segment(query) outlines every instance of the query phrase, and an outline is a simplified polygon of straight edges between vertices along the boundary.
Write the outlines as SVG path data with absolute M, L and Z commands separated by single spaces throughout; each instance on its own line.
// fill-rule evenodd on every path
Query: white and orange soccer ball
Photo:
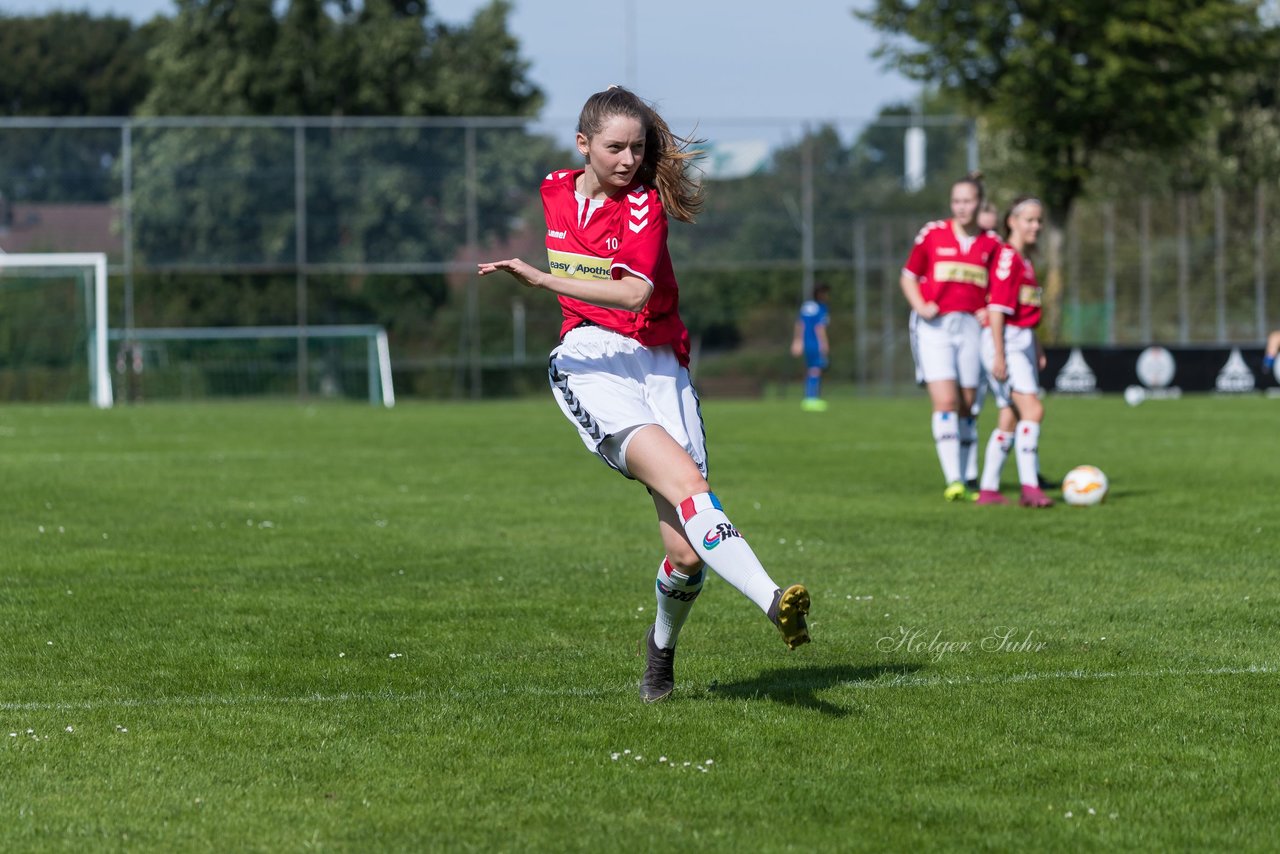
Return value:
M 1083 465 L 1075 468 L 1068 472 L 1062 482 L 1062 496 L 1067 504 L 1075 506 L 1089 506 L 1101 503 L 1107 495 L 1109 483 L 1105 474 L 1095 466 Z

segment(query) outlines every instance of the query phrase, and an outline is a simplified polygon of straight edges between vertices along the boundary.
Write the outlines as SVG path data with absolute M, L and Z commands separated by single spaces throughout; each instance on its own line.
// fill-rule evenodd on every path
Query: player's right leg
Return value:
M 943 496 L 949 501 L 969 500 L 971 494 L 964 485 L 960 441 L 960 426 L 961 394 L 958 380 L 956 352 L 948 326 L 949 315 L 926 320 L 915 317 L 914 328 L 917 364 L 919 373 L 923 378 L 931 400 L 931 428 L 938 460 L 946 485 Z

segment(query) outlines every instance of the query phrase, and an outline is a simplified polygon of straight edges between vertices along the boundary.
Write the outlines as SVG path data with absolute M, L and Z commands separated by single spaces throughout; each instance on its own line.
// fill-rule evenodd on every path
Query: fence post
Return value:
M 1189 283 L 1190 278 L 1189 211 L 1189 198 L 1186 192 L 1179 192 L 1177 203 L 1177 286 L 1178 332 L 1179 343 L 1184 345 L 1189 343 L 1191 335 L 1190 300 Z
M 807 123 L 804 127 L 804 141 L 802 149 L 801 212 L 802 296 L 802 301 L 812 298 L 814 288 L 814 169 L 813 136 Z
M 894 294 L 896 279 L 894 273 L 897 269 L 891 260 L 892 246 L 891 224 L 887 219 L 883 224 L 881 233 L 880 262 L 882 274 L 881 314 L 882 326 L 881 371 L 883 392 L 892 393 L 894 373 L 895 331 L 894 318 L 892 308 L 895 303 Z
M 295 229 L 296 308 L 298 329 L 297 346 L 297 378 L 299 399 L 306 400 L 308 396 L 308 305 L 307 256 L 306 247 L 308 227 L 306 212 L 305 126 L 299 119 L 294 126 Z
M 1255 188 L 1255 233 L 1254 237 L 1255 247 L 1255 309 L 1256 331 L 1258 340 L 1265 340 L 1268 330 L 1266 315 L 1266 263 L 1265 259 L 1266 247 L 1266 210 L 1265 185 L 1260 181 Z
M 1214 205 L 1214 240 L 1216 337 L 1219 345 L 1228 341 L 1227 328 L 1225 223 L 1224 194 L 1221 186 L 1215 183 L 1212 194 Z
M 479 237 L 478 212 L 478 186 L 475 124 L 468 123 L 465 129 L 466 209 L 466 241 L 473 254 L 478 251 Z M 482 397 L 482 373 L 481 369 L 478 279 L 472 266 L 472 273 L 468 280 L 467 302 L 468 354 L 470 363 L 471 397 L 478 400 Z
M 1066 287 L 1068 292 L 1067 303 L 1071 311 L 1071 328 L 1069 332 L 1070 342 L 1074 344 L 1081 344 L 1085 335 L 1082 312 L 1081 290 L 1079 264 L 1079 224 L 1081 218 L 1078 207 L 1070 222 L 1066 223 Z
M 1139 209 L 1139 291 L 1140 303 L 1139 307 L 1141 344 L 1148 344 L 1152 342 L 1153 334 L 1152 311 L 1151 270 L 1150 199 L 1145 195 L 1140 198 Z
M 867 281 L 868 266 L 866 238 L 866 220 L 861 217 L 854 220 L 853 235 L 854 259 L 854 313 L 857 371 L 856 375 L 860 390 L 865 388 L 869 380 L 869 349 L 867 312 L 868 308 Z
M 1116 325 L 1116 316 L 1117 312 L 1116 299 L 1115 219 L 1115 201 L 1109 200 L 1103 204 L 1104 252 L 1104 302 L 1107 315 L 1107 323 L 1106 342 L 1110 345 L 1117 344 Z

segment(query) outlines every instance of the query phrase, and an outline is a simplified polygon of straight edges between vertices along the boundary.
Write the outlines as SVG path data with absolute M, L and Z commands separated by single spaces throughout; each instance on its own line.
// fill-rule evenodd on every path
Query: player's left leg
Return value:
M 981 355 L 981 327 L 975 316 L 962 314 L 956 316 L 953 340 L 956 352 L 956 373 L 961 395 L 958 428 L 962 474 L 966 487 L 976 496 L 979 475 L 977 413 L 978 390 L 983 374 Z
M 1043 405 L 1035 394 L 1013 392 L 1013 399 L 1019 415 L 1015 430 L 1016 460 L 1021 488 L 1021 504 L 1028 507 L 1041 508 L 1051 507 L 1054 503 L 1043 491 L 1039 485 L 1039 468 L 1038 443 L 1043 415 Z
M 821 398 L 821 383 L 823 372 L 823 364 L 820 352 L 806 351 L 806 381 L 804 397 L 802 407 L 805 411 L 818 412 L 827 411 L 827 402 Z
M 788 646 L 794 648 L 809 640 L 805 619 L 809 606 L 808 595 L 799 584 L 783 590 L 770 577 L 747 542 L 729 519 L 699 468 L 685 450 L 661 427 L 650 425 L 638 430 L 627 447 L 627 465 L 632 475 L 646 485 L 653 494 L 664 529 L 664 541 L 673 560 L 683 562 L 689 555 L 681 555 L 679 545 L 671 541 L 667 531 L 682 531 L 686 544 L 699 559 L 759 607 L 781 631 Z

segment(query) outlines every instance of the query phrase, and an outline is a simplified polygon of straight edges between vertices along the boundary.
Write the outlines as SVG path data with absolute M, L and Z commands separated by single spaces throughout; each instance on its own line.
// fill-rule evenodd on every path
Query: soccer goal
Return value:
M 103 253 L 0 253 L 0 399 L 12 401 L 62 401 L 88 398 L 98 408 L 111 408 L 113 399 L 107 356 L 107 256 Z
M 393 407 L 395 399 L 386 329 L 377 325 L 314 325 L 304 326 L 192 327 L 113 329 L 108 332 L 115 348 L 117 380 L 121 396 L 136 400 L 198 400 L 218 398 L 274 397 L 365 398 L 373 405 Z

